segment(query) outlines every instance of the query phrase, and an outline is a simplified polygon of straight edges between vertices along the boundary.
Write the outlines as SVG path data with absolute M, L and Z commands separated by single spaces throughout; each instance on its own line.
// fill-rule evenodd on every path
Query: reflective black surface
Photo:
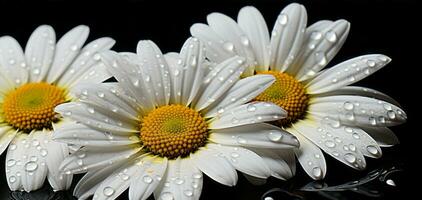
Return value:
M 372 53 L 381 53 L 392 57 L 392 62 L 386 67 L 357 84 L 382 91 L 398 100 L 408 115 L 408 123 L 392 128 L 402 143 L 392 148 L 383 148 L 383 158 L 376 160 L 368 158 L 368 168 L 363 171 L 355 171 L 327 156 L 328 173 L 324 182 L 312 182 L 298 165 L 297 176 L 287 182 L 270 178 L 266 184 L 258 186 L 249 183 L 240 175 L 237 187 L 226 187 L 206 178 L 201 199 L 271 199 L 327 199 L 353 200 L 358 199 L 398 199 L 411 194 L 418 185 L 411 182 L 418 179 L 417 169 L 413 171 L 413 160 L 420 159 L 420 148 L 417 144 L 420 133 L 418 129 L 419 96 L 420 90 L 419 65 L 420 55 L 420 34 L 416 27 L 420 25 L 420 10 L 415 1 L 405 0 L 338 0 L 324 1 L 320 0 L 306 1 L 298 1 L 306 6 L 308 13 L 308 24 L 323 19 L 333 20 L 343 18 L 351 21 L 351 32 L 342 49 L 329 65 L 330 66 L 356 56 Z M 122 0 L 111 3 L 100 1 L 81 1 L 47 0 L 41 1 L 1 0 L 0 9 L 0 35 L 12 35 L 24 46 L 31 32 L 40 24 L 51 24 L 55 29 L 58 37 L 78 24 L 86 24 L 92 29 L 88 41 L 105 35 L 116 39 L 117 43 L 113 49 L 117 51 L 135 51 L 137 41 L 141 39 L 151 39 L 159 45 L 163 52 L 178 51 L 189 34 L 189 26 L 196 22 L 204 22 L 208 13 L 218 11 L 235 18 L 240 8 L 247 5 L 254 5 L 262 12 L 270 28 L 281 10 L 292 1 L 273 0 L 219 1 L 215 0 L 197 1 L 160 1 Z M 30 194 L 19 192 L 10 192 L 7 186 L 4 169 L 5 152 L 0 157 L 0 199 L 73 199 L 70 192 L 53 193 L 48 186 Z M 127 199 L 126 193 L 118 199 Z

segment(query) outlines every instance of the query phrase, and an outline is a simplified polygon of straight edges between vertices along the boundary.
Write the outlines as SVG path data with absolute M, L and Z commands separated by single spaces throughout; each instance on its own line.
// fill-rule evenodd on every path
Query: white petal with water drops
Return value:
M 310 94 L 315 94 L 327 92 L 335 90 L 354 83 L 359 81 L 380 69 L 386 65 L 391 59 L 386 56 L 378 54 L 374 54 L 368 55 L 361 56 L 348 60 L 337 65 L 324 71 L 316 77 L 309 82 L 306 86 Z
M 234 127 L 243 125 L 248 124 L 253 124 L 262 122 L 273 121 L 279 120 L 287 116 L 287 112 L 286 111 L 274 104 L 265 102 L 254 102 L 242 105 L 230 109 L 222 113 L 220 117 L 214 118 L 211 122 L 209 126 L 210 129 L 218 129 Z M 253 106 L 255 108 L 252 111 Z
M 207 147 L 212 148 L 223 154 L 226 158 L 237 170 L 252 176 L 260 178 L 267 178 L 271 175 L 271 171 L 269 167 L 265 163 L 263 159 L 258 155 L 252 151 L 241 147 L 232 147 L 216 144 L 208 144 Z
M 9 89 L 4 87 L 9 87 L 18 86 L 24 84 L 28 81 L 29 77 L 28 76 L 29 70 L 27 65 L 25 59 L 22 49 L 18 42 L 13 38 L 9 36 L 0 37 L 0 71 L 2 78 L 6 79 L 8 83 L 7 86 L 2 84 L 2 90 Z M 4 82 L 4 80 L 1 81 Z
M 17 133 L 18 132 L 11 127 L 6 125 L 1 127 L 0 128 L 0 155 L 5 151 L 9 144 L 13 139 Z
M 224 185 L 231 186 L 236 185 L 238 178 L 237 173 L 235 169 L 226 158 L 222 156 L 218 151 L 209 148 L 203 147 L 198 150 L 198 151 L 191 155 L 192 161 L 196 167 L 198 167 L 201 171 L 212 179 Z
M 300 133 L 293 128 L 288 129 L 288 131 L 295 135 L 299 140 L 301 144 L 299 148 L 294 150 L 297 157 L 302 167 L 309 176 L 315 180 L 320 180 L 324 178 L 327 172 L 327 168 L 324 155 L 323 154 L 319 147 L 314 144 L 305 137 Z
M 215 130 L 212 131 L 209 137 L 209 140 L 215 143 L 234 146 L 240 146 L 249 147 L 281 149 L 289 148 L 293 148 L 299 145 L 299 144 L 295 137 L 277 127 L 268 124 L 262 123 L 255 124 L 251 124 L 230 128 Z
M 251 6 L 247 6 L 242 8 L 239 12 L 237 22 L 238 20 L 238 24 L 247 36 L 247 38 L 250 42 L 257 64 L 256 69 L 257 71 L 268 70 L 270 60 L 269 49 L 270 40 L 269 35 L 268 28 L 264 19 L 261 13 L 255 8 Z
M 25 57 L 30 71 L 29 72 L 30 82 L 37 82 L 45 80 L 47 74 L 53 61 L 55 50 L 56 40 L 56 36 L 54 30 L 51 26 L 45 25 L 41 25 L 32 33 L 27 43 L 25 50 Z
M 284 8 L 278 17 L 276 22 L 272 31 L 271 44 L 271 70 L 278 71 L 286 71 L 291 65 L 302 47 L 307 21 L 307 15 L 305 7 L 302 5 L 293 3 Z
M 79 25 L 68 32 L 58 41 L 56 46 L 54 58 L 51 67 L 47 76 L 47 82 L 51 83 L 56 81 L 70 65 L 73 62 L 77 55 L 79 55 L 80 49 L 85 42 L 89 34 L 89 27 L 83 25 Z
M 197 101 L 194 109 L 198 111 L 203 109 L 210 105 L 219 99 L 228 90 L 238 81 L 241 75 L 245 68 L 244 64 L 244 59 L 240 57 L 236 56 L 229 59 L 217 65 L 204 79 L 204 84 L 208 84 L 204 90 L 200 95 L 198 101 Z
M 312 48 L 303 48 L 296 61 L 292 64 L 296 66 L 300 66 L 299 68 L 290 74 L 295 74 L 295 76 L 298 80 L 302 81 L 312 77 L 328 64 L 341 48 L 345 41 L 349 32 L 350 27 L 350 23 L 345 20 L 338 20 L 332 23 L 325 21 L 320 23 L 316 26 L 312 26 L 307 29 L 305 37 L 306 37 L 304 44 L 309 47 L 314 47 Z
M 244 78 L 236 82 L 216 104 L 214 104 L 208 108 L 206 112 L 205 117 L 215 117 L 216 115 L 220 115 L 227 110 L 239 105 L 244 104 L 252 100 L 270 86 L 275 80 L 273 76 L 269 75 L 256 75 L 250 77 Z
M 293 154 L 293 162 L 290 163 L 290 160 L 286 160 L 286 159 L 283 154 L 279 153 L 282 152 L 293 151 L 291 150 L 283 149 L 277 150 L 273 149 L 253 148 L 248 148 L 260 156 L 263 160 L 266 165 L 270 168 L 271 172 L 271 176 L 282 180 L 286 180 L 290 178 L 294 175 L 294 171 L 295 165 L 294 166 L 295 159 Z
M 339 96 L 316 97 L 311 100 L 309 107 L 309 111 L 314 114 L 320 116 L 326 116 L 338 119 L 344 124 L 362 126 L 377 127 L 392 126 L 400 124 L 406 121 L 407 117 L 406 113 L 400 108 L 390 103 L 372 98 L 359 96 L 343 95 L 337 95 Z M 346 104 L 352 104 L 354 107 L 347 107 Z

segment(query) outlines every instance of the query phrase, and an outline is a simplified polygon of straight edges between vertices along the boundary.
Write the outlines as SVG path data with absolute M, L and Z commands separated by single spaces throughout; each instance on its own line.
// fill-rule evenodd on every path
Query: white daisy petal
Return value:
M 101 57 L 99 53 L 100 52 L 110 49 L 115 43 L 113 39 L 106 37 L 100 38 L 93 41 L 86 45 L 81 51 L 79 55 L 57 81 L 58 85 L 71 86 L 75 85 L 79 82 L 84 80 L 84 76 L 92 73 L 91 69 L 100 62 Z M 92 79 L 88 80 L 92 82 Z M 101 78 L 103 79 L 107 77 Z M 101 71 L 97 70 L 99 72 Z
M 287 116 L 287 112 L 281 108 L 274 104 L 266 102 L 254 102 L 234 107 L 222 113 L 211 121 L 209 127 L 211 129 L 220 129 L 233 127 L 250 124 L 254 124 L 262 122 L 273 121 L 281 119 Z
M 179 103 L 185 105 L 189 105 L 197 95 L 199 90 L 202 85 L 203 79 L 205 72 L 205 67 L 204 63 L 205 61 L 204 48 L 202 43 L 198 39 L 194 38 L 189 38 L 185 43 L 182 49 L 180 54 L 181 62 L 181 69 L 175 69 L 179 71 L 172 71 L 171 73 L 173 78 L 176 79 L 173 83 L 177 81 L 181 84 L 180 90 L 173 91 L 173 96 L 178 97 L 174 99 L 179 99 L 181 100 L 174 103 Z M 186 70 L 191 67 L 193 69 Z
M 365 169 L 366 165 L 366 162 L 361 151 L 352 140 L 352 134 L 349 133 L 350 139 L 346 139 L 346 135 L 338 135 L 341 134 L 346 134 L 339 131 L 335 133 L 330 133 L 329 130 L 336 130 L 334 129 L 329 129 L 329 126 L 324 124 L 320 124 L 310 121 L 303 120 L 303 121 L 296 122 L 293 126 L 298 132 L 311 141 L 323 150 L 334 158 L 353 168 L 361 170 Z M 334 120 L 331 125 L 337 127 Z
M 64 190 L 69 189 L 72 182 L 73 175 L 69 175 L 63 174 L 59 171 L 59 167 L 61 163 L 69 154 L 69 149 L 67 145 L 62 143 L 55 142 L 51 138 L 52 133 L 46 131 L 41 132 L 37 132 L 33 137 L 33 144 L 40 144 L 36 147 L 39 153 L 44 160 L 47 166 L 48 170 L 47 177 L 50 184 L 54 191 Z
M 246 6 L 239 11 L 238 18 L 238 24 L 245 33 L 249 39 L 257 62 L 257 71 L 268 70 L 269 62 L 270 62 L 269 47 L 270 41 L 269 37 L 268 28 L 264 19 L 261 13 L 255 8 L 251 6 Z
M 89 27 L 82 25 L 80 25 L 67 32 L 57 43 L 53 62 L 52 64 L 47 77 L 47 82 L 51 83 L 57 80 L 66 70 L 69 66 L 74 60 L 77 55 L 79 55 L 81 47 L 85 42 L 89 34 Z
M 202 173 L 199 169 L 195 167 L 189 159 L 182 159 L 178 158 L 178 159 L 170 161 L 168 167 L 165 179 L 164 178 L 161 184 L 161 187 L 158 187 L 156 191 L 154 191 L 154 195 L 156 199 L 168 199 L 170 198 L 184 200 L 182 199 L 191 200 L 195 200 L 199 199 L 201 193 L 202 187 L 202 182 L 203 178 Z
M 249 147 L 266 148 L 279 149 L 292 148 L 299 145 L 297 139 L 292 135 L 284 131 L 277 127 L 268 124 L 262 123 L 258 123 L 256 124 L 249 124 L 241 126 L 230 128 L 214 130 L 209 136 L 209 140 L 215 143 L 226 145 L 239 146 Z
M 289 132 L 295 135 L 299 140 L 301 145 L 296 149 L 294 149 L 296 155 L 302 167 L 309 176 L 315 180 L 320 180 L 324 178 L 327 172 L 327 168 L 325 158 L 322 152 L 319 147 L 314 144 L 305 137 L 300 133 L 293 128 L 289 128 Z
M 106 146 L 117 146 L 134 144 L 139 142 L 139 133 L 128 133 L 125 135 L 112 134 L 102 131 L 91 129 L 87 126 L 82 124 L 76 123 L 71 123 L 64 125 L 58 129 L 56 129 L 53 137 L 55 141 L 63 142 L 77 145 L 86 146 L 99 146 L 97 147 Z
M 110 115 L 114 115 L 117 117 L 137 121 L 139 113 L 136 103 L 124 94 L 122 94 L 122 89 L 120 88 L 118 83 L 108 83 L 96 84 L 93 83 L 89 84 L 80 84 L 71 90 L 73 94 L 79 99 L 83 102 L 94 106 L 98 106 L 104 108 L 111 108 L 112 112 Z
M 279 179 L 286 180 L 290 178 L 294 175 L 293 172 L 294 169 L 291 167 L 296 167 L 291 164 L 292 163 L 287 163 L 285 159 L 284 160 L 283 155 L 280 155 L 280 152 L 285 151 L 293 151 L 285 149 L 281 150 L 269 149 L 257 148 L 253 148 L 252 151 L 259 155 L 263 160 L 266 165 L 268 166 L 271 171 L 270 175 L 274 177 Z
M 151 41 L 139 41 L 137 48 L 137 53 L 142 62 L 140 63 L 140 67 L 145 70 L 145 84 L 149 87 L 147 88 L 153 89 L 153 93 L 155 98 L 155 102 L 156 106 L 160 106 L 165 105 L 169 103 L 170 95 L 170 85 L 169 68 L 167 63 L 165 60 L 163 55 L 158 47 Z
M 0 37 L 0 64 L 1 74 L 6 76 L 4 77 L 9 80 L 9 83 L 15 85 L 13 86 L 18 86 L 26 83 L 29 79 L 28 74 L 28 67 L 25 61 L 25 58 L 21 47 L 17 41 L 13 38 L 9 36 Z
M 121 54 L 128 59 L 124 59 L 116 53 L 111 51 L 101 53 L 101 58 L 107 67 L 110 72 L 117 80 L 121 86 L 121 88 L 124 88 L 126 93 L 132 97 L 138 102 L 136 105 L 140 107 L 145 113 L 155 108 L 155 97 L 153 93 L 154 90 L 146 83 L 151 81 L 151 77 L 146 75 L 138 65 L 134 64 L 140 60 L 139 56 L 135 54 L 127 53 Z M 132 63 L 127 62 L 129 59 L 133 61 Z
M 62 163 L 59 169 L 67 174 L 82 173 L 90 169 L 94 168 L 96 169 L 110 164 L 116 162 L 123 160 L 127 160 L 133 155 L 140 151 L 139 145 L 125 145 L 127 146 L 113 147 L 108 148 L 98 147 L 83 147 L 73 154 L 67 157 Z
M 229 59 L 217 65 L 204 79 L 204 84 L 207 84 L 207 86 L 200 96 L 195 106 L 195 110 L 199 111 L 205 108 L 217 100 L 228 90 L 235 84 L 244 70 L 244 59 L 240 57 L 236 56 Z
M 231 186 L 236 185 L 238 178 L 237 173 L 235 169 L 225 157 L 221 157 L 219 152 L 210 148 L 202 147 L 196 152 L 190 156 L 195 166 L 199 168 L 202 172 L 214 180 L 224 185 Z
M 395 100 L 389 96 L 379 91 L 369 88 L 357 86 L 346 86 L 329 92 L 317 94 L 315 94 L 315 96 L 320 97 L 328 96 L 343 95 L 352 95 L 368 97 L 379 99 L 387 102 L 391 103 L 400 107 L 400 104 Z
M 354 58 L 341 63 L 324 71 L 312 80 L 306 85 L 308 93 L 312 94 L 316 94 L 321 93 L 332 91 L 354 83 L 359 81 L 380 69 L 386 65 L 391 59 L 386 56 L 378 54 L 373 54 L 371 55 L 366 55 Z
M 257 96 L 274 83 L 275 79 L 272 75 L 257 75 L 244 78 L 236 82 L 226 93 L 220 100 L 208 108 L 205 115 L 206 118 L 213 117 L 224 112 L 224 111 L 248 102 L 255 98 Z
M 343 95 L 338 96 L 316 97 L 312 99 L 312 101 L 309 106 L 309 112 L 322 118 L 326 116 L 338 119 L 345 124 L 361 126 L 367 126 L 371 127 L 378 126 L 393 126 L 405 122 L 407 116 L 401 108 L 387 102 L 367 97 Z
M 302 46 L 303 41 L 307 22 L 307 14 L 306 10 L 304 6 L 296 3 L 292 3 L 285 8 L 283 10 L 278 17 L 273 29 L 272 33 L 271 42 L 271 70 L 276 71 L 286 71 L 293 62 Z
M 117 134 L 126 134 L 132 132 L 138 132 L 137 124 L 132 120 L 119 118 L 113 115 L 108 114 L 108 109 L 97 106 L 92 106 L 79 102 L 71 102 L 69 103 L 61 104 L 55 108 L 55 112 L 59 113 L 66 117 L 70 118 L 76 121 L 84 124 L 93 128 Z
M 21 143 L 22 141 L 27 139 L 28 135 L 26 134 L 18 134 L 15 138 L 10 144 L 6 155 L 6 161 L 5 159 L 6 167 L 6 176 L 8 185 L 10 189 L 10 190 L 14 191 L 18 190 L 23 189 L 22 182 L 22 175 L 23 177 L 25 172 L 24 165 L 26 161 L 27 160 L 22 157 L 26 152 L 26 148 Z
M 4 126 L 0 127 L 0 155 L 5 151 L 9 144 L 13 139 L 16 135 L 17 131 L 12 128 L 13 127 L 6 125 L 2 125 Z
M 344 43 L 347 37 L 350 27 L 350 23 L 345 20 L 338 20 L 332 23 L 321 23 L 325 25 L 329 24 L 329 26 L 320 26 L 324 29 L 320 30 L 316 30 L 307 35 L 309 35 L 305 42 L 306 48 L 300 53 L 298 57 L 292 65 L 301 66 L 301 67 L 294 71 L 289 73 L 296 76 L 296 78 L 301 81 L 305 80 L 313 76 L 318 72 L 330 62 L 340 49 Z
M 25 57 L 30 70 L 29 77 L 31 82 L 39 82 L 44 80 L 49 70 L 54 57 L 56 38 L 54 30 L 51 26 L 46 25 L 42 25 L 37 28 L 31 35 L 29 39 L 25 48 Z
M 28 192 L 41 188 L 46 178 L 48 169 L 44 158 L 41 154 L 40 139 L 39 135 L 46 134 L 41 131 L 34 131 L 26 137 L 23 137 L 21 140 L 18 136 L 18 141 L 17 146 L 23 146 L 24 150 L 24 153 L 14 158 L 17 162 L 21 161 L 23 171 L 21 179 L 24 190 Z
M 199 23 L 195 23 L 197 24 L 192 25 L 190 29 L 192 36 L 196 37 L 205 42 L 206 48 L 207 46 L 206 56 L 212 60 L 213 61 L 219 63 L 232 57 L 236 55 L 235 54 L 233 50 L 233 44 L 227 43 L 225 43 L 222 37 L 221 37 L 213 30 L 207 25 Z
M 95 170 L 88 171 L 77 184 L 75 187 L 73 194 L 75 196 L 82 200 L 87 198 L 95 193 L 96 190 L 100 185 L 104 179 L 105 179 L 111 174 L 119 168 L 125 161 L 121 161 L 119 162 L 115 162 L 111 164 Z
M 227 16 L 220 13 L 212 13 L 207 16 L 207 21 L 210 27 L 221 37 L 228 41 L 223 46 L 229 51 L 233 51 L 237 53 L 237 55 L 244 57 L 246 60 L 247 70 L 244 72 L 246 76 L 253 75 L 255 66 L 255 57 L 252 48 L 251 48 L 249 39 L 234 20 Z
M 267 178 L 271 175 L 271 171 L 269 167 L 265 163 L 263 159 L 258 155 L 252 151 L 241 147 L 232 147 L 215 144 L 208 144 L 207 147 L 215 150 L 223 154 L 226 158 L 232 165 L 237 170 L 249 175 L 260 178 Z
M 148 198 L 153 192 L 155 192 L 164 179 L 165 173 L 168 167 L 168 162 L 167 158 L 154 157 L 148 156 L 140 157 L 136 164 L 138 167 L 138 172 L 131 180 L 129 191 L 129 200 L 144 200 Z
M 362 127 L 363 130 L 368 134 L 377 142 L 380 147 L 390 147 L 400 143 L 399 140 L 395 134 L 389 128 L 385 127 Z

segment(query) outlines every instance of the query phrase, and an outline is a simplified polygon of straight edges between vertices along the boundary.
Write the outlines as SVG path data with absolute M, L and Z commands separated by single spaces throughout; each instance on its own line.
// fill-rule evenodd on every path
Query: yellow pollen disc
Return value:
M 38 130 L 45 128 L 51 128 L 51 123 L 57 120 L 54 110 L 55 106 L 65 102 L 66 98 L 65 91 L 57 87 L 46 83 L 41 82 L 39 83 L 28 83 L 7 94 L 3 103 L 3 114 L 6 122 L 15 128 L 27 132 L 35 129 Z
M 254 99 L 260 101 L 266 101 L 274 103 L 281 107 L 288 112 L 287 118 L 282 119 L 277 122 L 277 124 L 283 127 L 287 127 L 298 120 L 304 118 L 306 111 L 308 106 L 309 98 L 303 85 L 291 76 L 285 73 L 269 71 L 263 72 L 258 72 L 258 74 L 269 74 L 274 76 L 276 80 L 273 84 L 262 93 Z
M 180 105 L 166 105 L 168 106 L 163 106 L 152 111 L 141 120 L 141 132 L 140 136 L 144 146 L 154 154 L 169 158 L 184 157 L 195 151 L 200 147 L 205 145 L 208 135 L 208 127 L 204 118 L 196 111 L 187 107 Z

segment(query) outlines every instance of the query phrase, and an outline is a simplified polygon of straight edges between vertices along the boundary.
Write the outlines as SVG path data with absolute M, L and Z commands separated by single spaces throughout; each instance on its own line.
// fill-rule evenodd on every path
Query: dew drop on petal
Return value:
M 374 155 L 378 155 L 379 153 L 378 149 L 374 146 L 372 145 L 370 145 L 366 147 L 367 151 L 371 154 Z
M 332 31 L 328 31 L 325 35 L 325 37 L 328 41 L 333 43 L 337 41 L 337 37 L 336 33 Z
M 321 177 L 322 175 L 322 169 L 319 167 L 314 167 L 312 170 L 312 174 L 317 178 Z
M 153 180 L 149 175 L 145 175 L 143 178 L 143 181 L 148 184 L 150 184 Z
M 356 162 L 356 158 L 353 154 L 349 153 L 346 153 L 344 156 L 344 158 L 347 162 L 352 163 Z
M 391 186 L 396 186 L 395 182 L 393 180 L 389 179 L 387 181 L 386 179 L 386 184 L 390 185 Z
M 173 194 L 169 192 L 166 192 L 162 194 L 161 197 L 162 200 L 174 200 L 174 198 Z
M 105 187 L 103 190 L 103 192 L 105 196 L 109 196 L 113 195 L 115 191 L 114 190 L 113 188 L 109 187 Z
M 279 24 L 284 26 L 285 25 L 288 23 L 288 16 L 285 14 L 281 14 L 278 19 Z
M 267 135 L 267 136 L 270 140 L 274 142 L 278 142 L 282 139 L 283 135 L 279 132 L 269 132 Z
M 38 168 L 38 164 L 32 161 L 31 161 L 25 164 L 25 170 L 29 172 L 33 172 L 34 171 Z
M 332 148 L 336 146 L 336 145 L 333 141 L 329 140 L 328 140 L 326 142 L 325 140 L 325 145 L 330 148 Z

